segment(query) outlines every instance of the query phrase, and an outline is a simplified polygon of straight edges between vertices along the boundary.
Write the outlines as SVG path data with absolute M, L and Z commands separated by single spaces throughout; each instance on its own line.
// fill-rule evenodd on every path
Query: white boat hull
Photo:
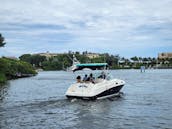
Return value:
M 117 79 L 107 80 L 100 79 L 94 84 L 90 82 L 88 83 L 76 83 L 71 85 L 68 89 L 66 93 L 66 97 L 71 98 L 89 99 L 93 100 L 98 99 L 104 98 L 111 97 L 115 95 L 118 95 L 119 92 L 124 85 L 126 83 L 122 80 Z

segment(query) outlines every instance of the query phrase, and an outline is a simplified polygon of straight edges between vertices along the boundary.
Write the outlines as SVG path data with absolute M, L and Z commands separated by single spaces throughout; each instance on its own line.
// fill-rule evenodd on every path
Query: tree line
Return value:
M 74 53 L 59 54 L 58 54 L 55 56 L 47 58 L 46 56 L 42 56 L 38 54 L 33 55 L 29 54 L 25 54 L 19 57 L 20 60 L 25 61 L 29 63 L 33 66 L 37 68 L 42 68 L 44 70 L 64 70 L 72 65 L 72 59 L 73 54 L 75 54 L 76 58 L 82 63 L 98 63 L 107 62 L 111 68 L 115 67 L 117 66 L 117 62 L 118 60 L 115 56 L 107 54 L 100 54 L 100 56 L 95 58 L 90 58 L 85 55 L 86 54 L 81 54 L 78 52 L 72 52 Z
M 89 52 L 86 51 L 81 53 L 76 51 L 77 52 L 73 52 L 69 51 L 68 53 L 61 54 L 57 54 L 54 56 L 50 57 L 42 56 L 39 54 L 24 54 L 19 57 L 20 60 L 26 62 L 30 64 L 35 68 L 40 68 L 44 70 L 64 70 L 71 66 L 72 65 L 72 61 L 71 59 L 73 55 L 74 54 L 78 60 L 82 63 L 100 63 L 104 62 L 108 63 L 110 69 L 121 69 L 136 68 L 136 69 L 143 65 L 147 67 L 154 67 L 160 64 L 160 66 L 167 67 L 167 68 L 172 67 L 172 59 L 160 59 L 148 57 L 139 57 L 135 56 L 128 59 L 128 58 L 121 57 L 118 55 L 114 55 L 107 53 L 99 54 L 97 53 L 99 56 L 93 58 L 89 58 L 87 55 Z M 4 38 L 0 33 L 0 47 L 2 47 L 6 44 L 4 40 Z
M 172 67 L 172 59 L 160 59 L 148 57 L 139 57 L 135 56 L 128 59 L 123 57 L 121 57 L 118 55 L 111 55 L 107 53 L 101 54 L 99 54 L 99 56 L 94 58 L 90 58 L 83 52 L 84 53 L 76 52 L 67 52 L 69 53 L 59 54 L 58 54 L 55 56 L 47 58 L 46 56 L 42 56 L 38 54 L 30 55 L 32 54 L 25 54 L 19 57 L 20 59 L 21 60 L 29 63 L 36 68 L 41 68 L 44 70 L 64 70 L 71 66 L 72 65 L 72 61 L 71 59 L 73 55 L 74 54 L 78 60 L 82 63 L 101 63 L 105 62 L 108 63 L 110 69 L 129 69 L 131 68 L 138 69 L 142 66 L 144 66 L 148 68 L 155 68 L 159 65 L 163 67 L 168 68 Z

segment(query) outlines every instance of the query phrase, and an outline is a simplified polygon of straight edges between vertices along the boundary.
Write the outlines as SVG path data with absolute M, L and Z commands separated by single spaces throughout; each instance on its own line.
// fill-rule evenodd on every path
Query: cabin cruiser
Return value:
M 77 64 L 81 64 L 80 63 L 75 56 L 74 54 L 72 59 L 70 56 L 68 56 L 69 58 L 72 62 L 72 66 L 69 67 L 65 70 L 69 72 L 70 72 L 74 70 L 75 69 Z
M 96 74 L 92 77 L 94 77 L 94 80 L 90 81 L 81 81 L 81 77 L 77 76 L 78 81 L 70 86 L 67 91 L 66 93 L 66 97 L 69 98 L 89 99 L 92 100 L 101 99 L 114 96 L 119 95 L 119 92 L 124 85 L 125 83 L 125 81 L 118 79 L 110 79 L 110 77 L 108 73 L 108 64 L 106 63 L 97 63 L 81 64 L 79 63 L 74 66 L 73 67 L 72 71 L 74 72 L 82 70 L 86 68 L 88 69 L 95 70 L 99 72 L 101 68 L 101 74 Z

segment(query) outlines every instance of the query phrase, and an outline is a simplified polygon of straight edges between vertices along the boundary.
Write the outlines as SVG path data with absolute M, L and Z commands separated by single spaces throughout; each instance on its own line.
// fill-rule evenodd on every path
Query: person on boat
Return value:
M 77 76 L 76 81 L 77 79 L 77 83 L 81 83 L 81 76 Z
M 83 82 L 86 82 L 88 78 L 86 73 L 83 79 Z
M 102 71 L 100 76 L 97 78 L 105 79 L 106 77 L 105 73 L 106 72 Z
M 87 81 L 94 83 L 95 83 L 94 80 L 93 74 L 91 73 L 88 78 Z

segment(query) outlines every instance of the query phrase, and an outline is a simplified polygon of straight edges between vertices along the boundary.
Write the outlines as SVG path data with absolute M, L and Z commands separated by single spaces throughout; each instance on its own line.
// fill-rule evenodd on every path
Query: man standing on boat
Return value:
M 86 82 L 88 78 L 86 73 L 83 79 L 83 82 Z
M 93 74 L 91 73 L 87 80 L 87 81 L 91 81 L 89 82 L 95 83 L 94 80 Z

